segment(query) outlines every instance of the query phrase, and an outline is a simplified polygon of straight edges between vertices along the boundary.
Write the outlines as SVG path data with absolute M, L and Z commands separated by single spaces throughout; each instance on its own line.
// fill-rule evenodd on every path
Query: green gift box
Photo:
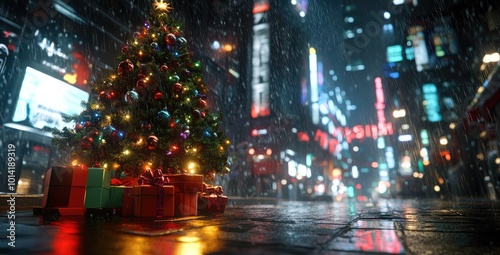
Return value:
M 86 192 L 85 204 L 85 208 L 105 208 L 109 207 L 110 192 L 111 172 L 106 170 L 102 168 L 88 168 L 88 176 Z
M 125 193 L 125 186 L 112 186 L 110 187 L 109 196 L 109 207 L 114 208 L 122 208 L 123 204 L 124 197 Z
M 109 189 L 110 188 L 111 178 L 111 172 L 106 170 L 102 168 L 88 168 L 88 172 L 87 187 L 101 187 Z

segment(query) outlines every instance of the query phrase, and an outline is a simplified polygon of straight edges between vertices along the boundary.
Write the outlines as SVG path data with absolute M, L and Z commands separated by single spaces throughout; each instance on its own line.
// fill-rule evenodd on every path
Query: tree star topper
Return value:
M 156 1 L 155 4 L 155 9 L 159 10 L 163 10 L 167 12 L 168 12 L 174 8 L 170 7 L 170 4 L 165 2 L 162 0 L 158 1 Z

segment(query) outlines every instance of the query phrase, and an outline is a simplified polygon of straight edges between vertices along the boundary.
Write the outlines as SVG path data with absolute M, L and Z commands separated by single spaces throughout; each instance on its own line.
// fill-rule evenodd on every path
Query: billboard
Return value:
M 83 101 L 87 101 L 89 97 L 89 93 L 65 82 L 48 75 L 33 68 L 27 67 L 24 75 L 18 99 L 16 104 L 12 121 L 39 129 L 54 128 L 61 129 L 64 127 L 70 127 L 74 124 L 64 122 L 62 116 L 79 114 L 84 110 L 81 104 Z

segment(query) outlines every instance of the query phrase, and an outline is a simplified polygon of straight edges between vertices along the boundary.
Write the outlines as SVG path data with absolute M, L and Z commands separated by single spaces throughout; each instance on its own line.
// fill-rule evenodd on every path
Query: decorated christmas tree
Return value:
M 74 121 L 74 128 L 55 129 L 53 142 L 60 150 L 71 151 L 71 163 L 105 168 L 136 176 L 148 169 L 160 169 L 165 173 L 194 173 L 204 175 L 208 177 L 229 172 L 227 159 L 230 140 L 218 129 L 222 119 L 220 114 L 211 112 L 207 105 L 207 89 L 202 78 L 202 65 L 193 59 L 186 40 L 181 34 L 181 25 L 175 22 L 169 13 L 172 8 L 162 0 L 156 0 L 151 8 L 150 14 L 141 31 L 136 31 L 118 55 L 119 64 L 117 68 L 102 76 L 101 80 L 92 83 L 92 93 L 88 102 L 83 102 L 85 109 L 79 116 L 65 116 L 66 122 Z

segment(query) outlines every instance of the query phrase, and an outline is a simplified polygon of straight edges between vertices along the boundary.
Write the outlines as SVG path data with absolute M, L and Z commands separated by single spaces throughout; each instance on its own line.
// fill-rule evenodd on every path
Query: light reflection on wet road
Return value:
M 467 254 L 472 251 L 480 251 L 486 254 L 500 251 L 500 207 L 496 204 L 486 203 L 457 204 L 442 202 L 425 202 L 388 200 L 375 204 L 348 202 L 279 202 L 273 205 L 253 205 L 229 207 L 224 214 L 211 216 L 197 216 L 180 218 L 146 219 L 113 216 L 108 218 L 91 219 L 82 217 L 61 217 L 55 221 L 48 221 L 26 212 L 20 212 L 16 224 L 16 248 L 8 248 L 3 241 L 0 250 L 2 254 L 279 254 L 333 254 L 353 252 L 357 254 L 371 253 L 400 254 L 448 254 L 444 251 L 459 254 Z M 5 228 L 7 221 L 6 217 L 2 217 L 1 228 Z

